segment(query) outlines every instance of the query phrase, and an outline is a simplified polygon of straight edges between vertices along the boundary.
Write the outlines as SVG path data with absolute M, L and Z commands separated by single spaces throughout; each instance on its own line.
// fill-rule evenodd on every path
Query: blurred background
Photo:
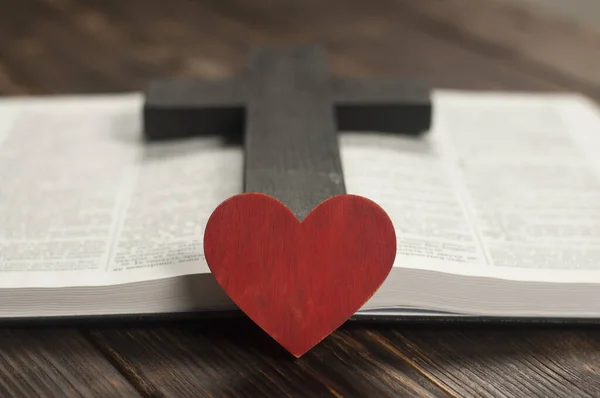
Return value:
M 600 2 L 593 0 L 332 0 L 170 0 L 0 0 L 0 95 L 118 92 L 139 90 L 152 78 L 176 76 L 192 76 L 215 78 L 231 75 L 244 65 L 246 51 L 250 45 L 261 43 L 321 43 L 329 50 L 334 73 L 358 76 L 375 75 L 424 75 L 436 88 L 578 91 L 597 99 L 600 92 Z

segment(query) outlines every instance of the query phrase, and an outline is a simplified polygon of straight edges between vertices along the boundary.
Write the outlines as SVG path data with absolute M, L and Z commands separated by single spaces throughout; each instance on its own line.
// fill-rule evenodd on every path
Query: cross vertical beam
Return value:
M 332 98 L 325 59 L 319 52 L 309 48 L 299 47 L 280 51 L 257 51 L 252 58 L 245 137 L 245 191 L 265 193 L 282 201 L 301 220 L 316 206 L 324 200 L 333 196 L 345 193 Z

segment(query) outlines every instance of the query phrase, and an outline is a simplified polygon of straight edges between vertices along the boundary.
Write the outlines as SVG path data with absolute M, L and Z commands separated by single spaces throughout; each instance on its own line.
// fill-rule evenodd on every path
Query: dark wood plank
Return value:
M 245 116 L 247 97 L 245 80 L 238 76 L 214 80 L 206 80 L 199 78 L 170 78 L 150 82 L 144 89 L 143 121 L 143 136 L 149 140 L 160 140 L 181 138 L 202 135 L 225 136 L 230 140 L 241 143 L 245 124 Z
M 335 105 L 337 130 L 344 131 L 386 132 L 390 133 L 419 135 L 429 130 L 431 126 L 433 117 L 432 104 L 432 90 L 426 81 L 409 76 L 403 77 L 386 76 L 379 78 L 374 77 L 362 78 L 335 77 L 331 79 Z
M 497 62 L 505 54 L 479 54 L 439 35 L 432 34 L 399 9 L 383 2 L 377 7 L 367 7 L 361 2 L 331 2 L 326 6 L 309 2 L 299 8 L 294 2 L 249 4 L 257 9 L 252 13 L 240 13 L 244 1 L 199 3 L 179 2 L 173 7 L 134 2 L 93 2 L 87 5 L 67 0 L 55 1 L 43 6 L 27 7 L 26 2 L 8 0 L 16 4 L 10 4 L 12 14 L 18 16 L 7 21 L 2 36 L 8 49 L 7 60 L 20 66 L 18 73 L 25 80 L 46 87 L 42 92 L 107 91 L 141 88 L 145 80 L 158 76 L 225 76 L 242 67 L 248 45 L 264 42 L 299 41 L 321 41 L 331 50 L 332 66 L 335 71 L 354 74 L 374 73 L 424 75 L 439 87 L 490 88 L 490 75 L 495 75 L 495 80 L 502 79 L 506 88 L 517 89 L 551 88 L 557 86 L 531 72 L 524 73 Z M 269 8 L 262 18 L 269 18 L 270 24 L 259 18 L 262 8 Z M 25 14 L 30 21 L 24 29 L 22 25 Z M 52 50 L 58 43 L 64 43 L 59 52 Z M 78 62 L 83 64 L 70 71 Z M 307 18 L 302 20 L 295 11 Z M 80 88 L 75 81 L 84 82 Z M 485 63 L 485 68 L 474 66 Z
M 325 45 L 330 53 L 333 72 L 357 76 L 406 75 L 426 78 L 435 88 L 531 90 L 536 91 L 557 91 L 566 87 L 550 78 L 517 67 L 514 57 L 507 58 L 504 52 L 481 51 L 469 47 L 436 26 L 432 27 L 429 19 L 425 19 L 425 23 L 415 19 L 414 12 L 392 0 L 380 0 L 375 3 L 355 0 L 333 0 L 323 3 L 312 0 L 300 3 L 293 0 L 284 1 L 264 0 L 257 4 L 251 0 L 233 0 L 228 2 L 210 1 L 209 6 L 217 12 L 253 25 L 278 41 L 303 42 L 317 41 Z
M 390 351 L 403 353 L 420 372 L 457 396 L 519 397 L 528 396 L 575 396 L 580 397 L 600 395 L 600 356 L 599 331 L 570 330 L 566 328 L 553 330 L 526 328 L 498 328 L 457 329 L 452 328 L 432 330 L 422 329 L 406 331 L 380 330 L 382 332 L 368 331 L 368 338 L 375 344 L 381 344 Z
M 290 50 L 262 50 L 252 54 L 249 82 L 249 98 L 247 106 L 246 131 L 244 138 L 245 164 L 244 187 L 246 192 L 261 192 L 281 200 L 301 221 L 315 207 L 326 199 L 345 193 L 344 181 L 338 144 L 332 92 L 326 54 L 313 48 L 301 46 Z
M 496 59 L 504 67 L 510 67 L 541 79 L 552 82 L 564 89 L 580 92 L 596 99 L 600 98 L 600 76 L 595 66 L 600 59 L 600 34 L 577 29 L 569 29 L 567 24 L 563 21 L 552 22 L 515 5 L 498 4 L 493 1 L 481 2 L 474 0 L 448 2 L 436 0 L 432 0 L 416 3 L 409 0 L 399 0 L 395 4 L 411 24 L 447 40 L 452 40 L 469 51 Z
M 299 360 L 291 360 L 289 355 L 254 324 L 245 319 L 177 324 L 166 326 L 125 327 L 110 329 L 98 329 L 90 332 L 90 336 L 110 359 L 139 387 L 145 396 L 211 396 L 246 397 L 263 396 L 286 397 L 349 397 L 448 396 L 445 392 L 418 373 L 404 357 L 381 346 L 372 346 L 359 340 L 368 330 L 337 331 Z
M 1 329 L 0 334 L 0 397 L 41 397 L 87 396 L 110 397 L 133 397 L 139 395 L 133 387 L 108 361 L 102 354 L 98 351 L 78 332 L 70 329 L 44 330 L 13 330 Z
M 257 31 L 246 27 L 231 19 L 214 14 L 201 3 L 190 1 L 177 1 L 169 4 L 159 0 L 133 0 L 129 2 L 110 0 L 99 3 L 94 0 L 62 0 L 67 6 L 60 8 L 65 15 L 81 15 L 81 28 L 87 30 L 86 17 L 99 22 L 103 29 L 89 33 L 91 40 L 102 40 L 117 48 L 125 49 L 136 59 L 154 67 L 158 72 L 152 77 L 191 77 L 218 78 L 230 76 L 245 64 L 244 43 L 250 40 L 264 40 Z M 141 76 L 137 81 L 143 83 L 145 76 Z
M 0 59 L 0 95 L 21 95 L 27 93 L 27 88 L 22 86 L 14 77 L 5 65 L 4 65 Z
M 567 79 L 576 80 L 600 90 L 600 70 L 597 66 L 600 62 L 600 31 L 592 31 L 581 24 L 576 24 L 573 20 L 536 8 L 504 1 L 450 0 L 423 1 L 418 4 L 409 0 L 398 1 L 411 8 L 420 15 L 445 26 L 444 30 L 453 29 L 456 35 L 461 35 L 467 39 L 476 40 L 491 49 L 503 48 L 507 56 L 519 57 L 533 61 L 541 72 L 554 75 L 562 75 Z
M 80 92 L 82 88 L 81 82 L 85 82 L 85 91 L 104 91 L 125 86 L 139 73 L 138 63 L 130 58 L 117 47 L 113 48 L 101 45 L 98 41 L 90 40 L 88 35 L 72 23 L 73 19 L 65 18 L 56 12 L 54 8 L 42 2 L 36 2 L 7 0 L 2 6 L 10 10 L 10 18 L 3 18 L 0 27 L 0 45 L 3 49 L 3 59 L 7 64 L 20 66 L 13 69 L 15 78 L 27 83 L 32 93 L 47 93 Z M 126 74 L 122 68 L 126 64 L 130 72 Z M 120 62 L 116 62 L 115 55 L 119 56 Z

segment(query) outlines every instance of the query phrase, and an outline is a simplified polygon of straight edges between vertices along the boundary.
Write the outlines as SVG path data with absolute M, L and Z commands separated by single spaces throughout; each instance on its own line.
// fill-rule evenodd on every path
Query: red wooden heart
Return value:
M 349 319 L 377 290 L 390 272 L 396 253 L 396 238 L 393 224 L 383 209 L 373 202 L 360 196 L 346 194 L 333 197 L 321 203 L 300 223 L 291 211 L 278 200 L 260 193 L 247 193 L 231 197 L 217 207 L 207 223 L 204 239 L 205 257 L 214 276 L 223 289 L 242 311 L 288 351 L 298 358 Z

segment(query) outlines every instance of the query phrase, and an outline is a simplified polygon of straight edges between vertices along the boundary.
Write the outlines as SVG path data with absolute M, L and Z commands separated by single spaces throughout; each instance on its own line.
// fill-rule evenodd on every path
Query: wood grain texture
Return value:
M 67 329 L 57 330 L 10 330 L 2 329 L 0 333 L 0 395 L 4 397 L 42 397 L 61 396 L 134 397 L 139 395 L 126 379 L 77 331 Z
M 396 237 L 393 224 L 383 209 L 368 199 L 354 195 L 339 195 L 327 199 L 314 208 L 301 222 L 284 204 L 267 195 L 247 192 L 228 199 L 217 207 L 208 220 L 204 237 L 204 252 L 213 276 L 239 308 L 293 355 L 300 357 L 354 315 L 379 288 L 391 271 L 396 254 Z
M 333 196 L 346 193 L 336 129 L 332 95 L 330 86 L 326 54 L 322 50 L 308 46 L 261 50 L 252 53 L 250 63 L 246 129 L 244 140 L 244 191 L 265 193 L 281 201 L 301 220 L 320 203 Z
M 430 21 L 441 25 L 442 29 L 450 30 L 455 35 L 469 41 L 470 45 L 482 45 L 505 52 L 507 56 L 529 59 L 529 68 L 543 74 L 564 80 L 570 80 L 572 84 L 580 85 L 582 83 L 590 90 L 600 90 L 600 70 L 597 66 L 600 62 L 600 33 L 590 30 L 571 21 L 555 16 L 509 3 L 496 1 L 486 2 L 475 0 L 426 1 L 415 7 L 415 3 L 408 0 L 400 0 L 399 3 L 413 10 L 415 14 Z M 580 43 L 573 45 L 575 36 Z
M 435 87 L 486 90 L 578 91 L 600 100 L 595 83 L 596 36 L 566 22 L 530 12 L 523 8 L 498 6 L 489 1 L 385 0 L 362 1 L 274 0 L 175 0 L 167 2 L 159 0 L 3 0 L 0 4 L 0 95 L 110 92 L 142 89 L 148 79 L 172 77 L 222 78 L 237 74 L 246 62 L 246 53 L 250 45 L 267 43 L 320 42 L 328 49 L 333 73 L 363 77 L 390 75 L 421 75 Z M 284 351 L 251 322 L 222 322 L 209 324 L 198 321 L 193 323 L 103 327 L 92 325 L 86 335 L 144 396 L 307 396 L 382 397 L 413 396 L 597 396 L 600 332 L 596 329 L 561 328 L 547 329 L 522 328 L 512 332 L 501 327 L 443 329 L 400 325 L 342 327 L 295 363 L 288 361 Z M 57 335 L 45 329 L 19 330 L 0 329 L 0 347 L 5 347 L 2 358 L 20 358 L 19 372 L 34 368 L 35 375 L 17 378 L 15 371 L 3 367 L 1 380 L 10 380 L 12 390 L 0 395 L 11 396 L 10 391 L 35 391 L 15 395 L 35 397 L 39 380 L 44 380 L 45 396 L 64 396 L 70 386 L 50 383 L 63 368 L 65 351 L 74 362 L 63 377 L 72 385 L 89 384 L 87 368 L 100 378 L 111 370 L 77 343 L 65 348 L 64 338 L 80 332 L 71 328 Z M 112 384 L 127 396 L 133 396 L 130 387 Z
M 597 344 L 599 334 L 597 330 L 589 333 L 597 339 L 592 341 L 584 331 L 504 328 L 499 327 L 494 330 L 484 328 L 464 329 L 416 330 L 400 332 L 387 330 L 380 335 L 369 332 L 372 338 L 390 350 L 398 350 L 408 356 L 411 362 L 420 372 L 457 396 L 510 397 L 537 396 L 551 397 L 592 397 L 600 395 L 600 351 Z
M 167 325 L 145 325 L 141 326 L 97 329 L 90 332 L 90 336 L 134 384 L 138 385 L 144 396 L 180 397 L 185 396 L 208 397 L 357 397 L 444 397 L 449 395 L 415 370 L 406 359 L 380 345 L 374 344 L 363 337 L 368 328 L 343 329 L 330 336 L 300 359 L 292 361 L 288 353 L 263 332 L 258 326 L 245 318 L 211 323 L 190 322 Z
M 149 82 L 144 89 L 143 120 L 143 135 L 148 140 L 163 140 L 206 135 L 229 137 L 240 141 L 245 126 L 247 95 L 246 85 L 242 78 L 232 78 L 213 80 L 171 78 L 153 81 Z
M 332 77 L 331 82 L 331 90 L 335 107 L 337 129 L 343 131 L 372 131 L 405 134 L 419 134 L 426 133 L 431 127 L 433 115 L 432 104 L 432 89 L 426 80 L 409 76 L 389 76 L 377 78 L 364 78 Z

